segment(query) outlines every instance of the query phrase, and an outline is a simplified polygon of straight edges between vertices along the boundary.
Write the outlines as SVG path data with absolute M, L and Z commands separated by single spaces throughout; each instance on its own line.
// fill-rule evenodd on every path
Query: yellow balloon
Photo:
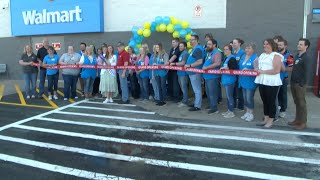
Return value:
M 144 25 L 144 29 L 150 29 L 151 25 L 150 22 L 146 22 Z
M 141 47 L 141 44 L 137 44 L 136 47 L 139 48 Z
M 159 32 L 160 32 L 160 25 L 157 25 L 156 27 L 156 31 Z
M 188 42 L 189 41 L 191 37 L 191 34 L 187 34 L 185 38 Z
M 141 29 L 139 29 L 137 33 L 139 34 L 137 35 L 143 35 L 143 30 Z
M 165 32 L 167 28 L 168 27 L 164 24 L 161 24 L 159 27 L 159 28 L 161 32 Z
M 187 46 L 188 48 L 192 48 L 192 47 L 190 42 L 187 42 Z
M 186 21 L 182 21 L 181 24 L 182 28 L 186 29 L 187 28 L 189 27 L 189 23 Z
M 169 24 L 168 26 L 167 24 L 167 32 L 172 33 L 174 32 L 174 25 L 173 24 Z
M 179 38 L 180 37 L 180 33 L 178 31 L 174 31 L 172 35 L 173 35 L 173 38 Z
M 188 53 L 191 53 L 192 49 L 190 49 L 189 48 Z
M 146 38 L 151 36 L 151 32 L 150 29 L 145 29 L 143 32 L 143 36 L 146 37 Z
M 173 17 L 171 20 L 171 24 L 175 25 L 178 24 L 178 20 L 177 19 Z
M 126 46 L 125 49 L 125 51 L 129 52 L 128 51 L 129 46 Z

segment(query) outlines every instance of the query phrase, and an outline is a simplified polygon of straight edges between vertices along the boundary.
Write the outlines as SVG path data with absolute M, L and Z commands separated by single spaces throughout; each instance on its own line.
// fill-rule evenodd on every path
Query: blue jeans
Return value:
M 140 97 L 141 99 L 145 99 L 148 100 L 149 98 L 149 78 L 144 78 L 138 77 L 138 81 L 140 86 Z M 139 76 L 138 74 L 137 76 Z
M 88 95 L 92 93 L 93 89 L 93 87 L 94 79 L 90 77 L 88 78 L 83 78 L 84 84 L 84 93 Z
M 236 108 L 240 109 L 244 109 L 244 99 L 242 89 L 242 87 L 239 87 L 239 77 L 237 77 L 237 80 L 235 84 L 234 94 L 233 96 L 235 101 L 234 106 Z
M 154 99 L 155 101 L 159 101 L 160 99 L 159 90 L 158 85 L 156 79 L 152 79 L 151 82 L 154 93 Z
M 218 102 L 218 98 L 219 90 L 218 92 L 219 85 L 220 83 L 219 78 L 213 78 L 215 79 L 205 80 L 206 88 L 206 92 L 209 102 L 210 108 L 211 110 L 216 111 L 218 110 L 217 106 Z
M 119 76 L 120 84 L 122 95 L 122 101 L 125 102 L 129 100 L 129 92 L 127 78 L 128 74 L 128 70 L 127 69 L 126 74 L 124 78 L 121 77 L 123 72 L 123 70 L 119 70 L 118 72 Z
M 42 96 L 44 93 L 44 88 L 46 76 L 46 69 L 40 69 L 39 80 L 40 80 L 39 85 L 39 96 Z
M 155 79 L 156 79 L 159 91 L 158 90 L 159 94 L 159 100 L 160 102 L 164 102 L 166 98 L 167 94 L 167 90 L 166 83 L 167 78 L 165 75 L 164 77 L 156 76 Z
M 77 76 L 71 75 L 63 75 L 64 83 L 64 98 L 70 98 L 70 87 L 71 89 L 71 98 L 73 98 L 73 100 L 76 96 L 76 87 L 78 76 L 76 75 Z
M 23 75 L 24 83 L 25 91 L 27 96 L 31 96 L 36 94 L 36 85 L 37 77 L 37 73 L 24 73 Z M 31 90 L 30 87 L 30 82 L 31 84 Z
M 59 73 L 58 73 L 54 75 L 47 75 L 48 81 L 48 94 L 51 95 L 55 90 L 55 93 L 58 89 L 58 85 Z
M 201 79 L 201 74 L 192 74 L 194 75 L 189 75 L 189 76 L 193 90 L 193 91 L 195 95 L 194 107 L 201 108 L 202 102 L 202 90 L 201 83 L 202 77 Z
M 279 106 L 281 106 L 280 112 L 285 112 L 287 108 L 287 101 L 288 103 L 287 97 L 287 93 L 288 79 L 286 78 L 282 80 L 282 86 L 280 86 L 279 95 L 278 93 L 278 98 Z
M 251 90 L 247 89 L 242 89 L 244 100 L 244 106 L 248 108 L 249 109 L 253 110 L 254 108 L 254 99 L 255 89 Z
M 234 91 L 235 83 L 229 85 L 225 85 L 225 89 L 228 103 L 228 110 L 232 112 L 234 111 L 234 106 L 235 102 L 234 97 Z
M 183 94 L 183 96 L 182 103 L 187 104 L 188 104 L 188 83 L 189 79 L 188 81 L 188 76 L 178 76 L 178 80 L 181 90 Z

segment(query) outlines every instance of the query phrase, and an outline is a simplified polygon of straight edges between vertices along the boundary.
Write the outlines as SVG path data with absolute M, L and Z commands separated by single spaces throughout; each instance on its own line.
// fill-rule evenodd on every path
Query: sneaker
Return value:
M 78 99 L 78 96 L 75 96 L 74 99 Z
M 247 118 L 249 114 L 247 111 L 242 117 L 241 115 L 241 119 L 245 120 Z
M 29 94 L 27 97 L 26 95 L 26 99 L 30 99 L 30 98 Z
M 217 110 L 210 110 L 209 109 L 208 114 L 218 114 L 220 112 Z
M 274 122 L 276 122 L 280 120 L 278 118 L 274 118 L 273 121 Z
M 31 98 L 34 99 L 35 99 L 35 95 L 32 95 Z
M 190 111 L 200 111 L 201 109 L 197 107 L 193 107 L 188 110 Z
M 153 100 L 153 96 L 150 95 L 149 98 L 149 100 Z
M 286 116 L 286 112 L 280 112 L 279 117 L 284 118 Z
M 155 105 L 159 106 L 163 106 L 166 105 L 166 102 L 159 102 Z
M 58 96 L 56 95 L 55 95 L 52 97 L 56 100 L 58 100 Z
M 49 100 L 52 100 L 52 96 L 50 94 L 48 97 Z
M 223 117 L 227 118 L 231 118 L 235 117 L 235 114 L 232 112 L 230 112 Z
M 245 121 L 250 122 L 254 120 L 254 115 L 249 113 L 248 114 L 245 120 Z
M 178 104 L 179 109 L 180 108 L 183 107 L 187 107 L 187 105 L 181 102 L 182 103 Z
M 229 110 L 227 111 L 222 113 L 222 116 L 224 116 L 228 114 L 229 114 L 230 111 Z
M 112 103 L 114 102 L 112 98 L 109 98 L 109 102 Z
M 109 101 L 110 100 L 106 98 L 103 102 L 103 104 L 107 104 Z
M 244 109 L 242 109 L 236 108 L 236 111 L 239 112 L 244 112 Z
M 69 99 L 67 98 L 62 99 L 65 101 L 66 101 Z

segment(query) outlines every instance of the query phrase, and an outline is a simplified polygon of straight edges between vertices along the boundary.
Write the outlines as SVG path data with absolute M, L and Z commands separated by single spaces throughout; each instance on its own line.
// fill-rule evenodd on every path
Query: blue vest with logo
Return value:
M 254 81 L 255 81 L 255 76 L 239 76 L 239 87 L 242 87 L 243 89 L 254 90 L 256 87 L 257 86 Z M 245 68 L 249 70 L 253 70 L 254 68 L 254 62 L 257 57 L 257 54 L 253 54 L 244 64 L 244 61 L 246 56 L 245 55 L 243 56 L 242 57 L 239 63 L 239 69 L 242 70 Z
M 187 65 L 192 64 L 194 63 L 198 60 L 196 59 L 192 56 L 194 51 L 197 49 L 199 49 L 202 53 L 202 58 L 201 58 L 202 60 L 205 56 L 206 55 L 202 52 L 204 51 L 202 46 L 198 45 L 196 47 L 192 49 L 191 53 L 190 53 L 188 58 L 186 64 L 189 64 Z M 202 65 L 200 65 L 196 67 L 192 67 L 194 68 L 201 69 L 202 67 Z M 191 72 L 187 72 L 188 75 L 192 75 L 196 73 Z
M 167 70 L 161 69 L 163 70 L 155 70 L 155 74 L 153 75 L 163 77 L 167 75 Z M 159 56 L 161 57 L 157 56 L 156 60 L 156 64 L 161 65 L 165 64 L 164 63 L 164 61 L 163 57 Z
M 88 68 L 82 68 L 81 77 L 82 78 L 88 78 L 92 77 L 90 78 L 94 79 L 96 78 L 96 69 Z M 84 55 L 84 61 L 83 65 L 96 65 L 97 63 L 95 55 L 93 58 L 92 64 L 90 61 L 88 57 L 89 56 Z
M 145 69 L 147 70 L 143 70 L 139 75 L 140 78 L 148 78 L 149 76 L 149 70 Z M 137 66 L 145 66 L 149 64 L 145 64 L 144 61 L 145 60 L 139 59 L 136 63 Z
M 205 67 L 209 66 L 213 64 L 212 60 L 213 56 L 217 53 L 221 53 L 220 52 L 218 49 L 218 48 L 216 49 L 208 55 L 204 62 L 203 67 Z M 215 79 L 213 78 L 218 78 L 221 76 L 218 74 L 202 74 L 203 78 L 206 80 Z M 216 67 L 213 69 L 219 70 L 220 68 L 220 66 Z
M 288 67 L 287 60 L 290 55 L 290 54 L 288 51 L 285 55 L 284 53 L 284 59 L 283 63 L 286 68 Z M 288 77 L 288 73 L 286 72 L 280 72 L 280 77 L 282 81 L 284 78 Z
M 235 75 L 231 75 L 223 74 L 221 78 L 222 85 L 229 85 L 235 83 L 237 79 Z M 231 55 L 224 61 L 223 66 L 224 67 L 228 67 L 228 63 L 231 58 L 235 58 L 235 56 L 233 55 Z
M 153 65 L 154 54 L 152 54 L 149 60 L 149 65 Z M 149 70 L 149 78 L 152 79 L 152 70 Z M 155 73 L 155 72 L 154 71 L 154 73 Z
M 187 50 L 186 50 L 182 52 L 179 57 L 178 62 L 182 62 L 183 57 L 187 54 L 188 54 Z M 180 76 L 187 76 L 187 73 L 184 71 L 177 71 L 177 75 Z
M 240 48 L 240 49 L 237 54 L 234 54 L 236 60 L 238 61 L 236 62 L 239 62 L 241 58 L 245 53 L 245 51 L 244 50 Z M 234 53 L 234 51 L 232 52 Z

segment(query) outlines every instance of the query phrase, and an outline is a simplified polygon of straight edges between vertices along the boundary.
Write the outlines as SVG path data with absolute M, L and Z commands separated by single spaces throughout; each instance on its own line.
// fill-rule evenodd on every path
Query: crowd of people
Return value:
M 245 44 L 241 38 L 234 38 L 230 43 L 220 47 L 210 33 L 205 36 L 205 45 L 199 45 L 199 35 L 191 35 L 190 42 L 192 49 L 188 52 L 186 42 L 182 42 L 177 38 L 172 39 L 172 48 L 168 54 L 161 43 L 154 44 L 150 53 L 148 45 L 144 42 L 137 53 L 134 47 L 126 47 L 122 41 L 118 43 L 115 50 L 113 46 L 105 44 L 96 50 L 92 45 L 88 46 L 84 43 L 80 43 L 80 51 L 76 53 L 73 46 L 68 46 L 68 52 L 59 57 L 46 38 L 43 42 L 43 47 L 38 50 L 37 55 L 34 54 L 31 46 L 27 45 L 19 63 L 23 66 L 23 75 L 25 83 L 26 98 L 36 98 L 36 81 L 39 72 L 39 99 L 43 96 L 46 77 L 48 81 L 48 96 L 50 100 L 57 100 L 59 69 L 46 69 L 51 66 L 62 65 L 93 65 L 126 66 L 131 65 L 142 66 L 147 65 L 168 66 L 175 66 L 207 70 L 217 70 L 221 69 L 232 70 L 254 70 L 258 72 L 258 76 L 239 76 L 227 74 L 198 73 L 194 72 L 159 69 L 119 69 L 67 68 L 61 69 L 64 82 L 64 100 L 77 99 L 76 89 L 78 80 L 84 97 L 88 99 L 98 95 L 105 97 L 104 103 L 112 103 L 115 96 L 121 95 L 121 104 L 130 103 L 130 95 L 136 99 L 140 98 L 143 103 L 153 100 L 157 106 L 165 106 L 168 100 L 175 102 L 179 108 L 189 107 L 189 111 L 198 111 L 202 109 L 203 88 L 208 101 L 208 114 L 219 114 L 218 105 L 222 99 L 222 87 L 224 88 L 227 100 L 227 111 L 222 113 L 223 117 L 228 118 L 235 117 L 235 109 L 245 111 L 241 119 L 248 121 L 254 120 L 254 95 L 258 87 L 263 105 L 264 118 L 262 123 L 256 124 L 265 128 L 271 128 L 277 117 L 285 117 L 288 104 L 287 90 L 288 82 L 288 72 L 292 70 L 291 83 L 291 91 L 296 107 L 296 119 L 288 124 L 297 129 L 306 129 L 307 115 L 305 96 L 307 64 L 310 59 L 307 53 L 310 43 L 308 39 L 300 39 L 297 46 L 298 54 L 294 55 L 287 50 L 288 42 L 281 36 L 276 36 L 272 39 L 266 39 L 263 43 L 263 52 L 260 56 L 256 52 L 256 46 L 253 42 Z M 189 87 L 191 87 L 194 95 L 194 102 L 189 104 Z

